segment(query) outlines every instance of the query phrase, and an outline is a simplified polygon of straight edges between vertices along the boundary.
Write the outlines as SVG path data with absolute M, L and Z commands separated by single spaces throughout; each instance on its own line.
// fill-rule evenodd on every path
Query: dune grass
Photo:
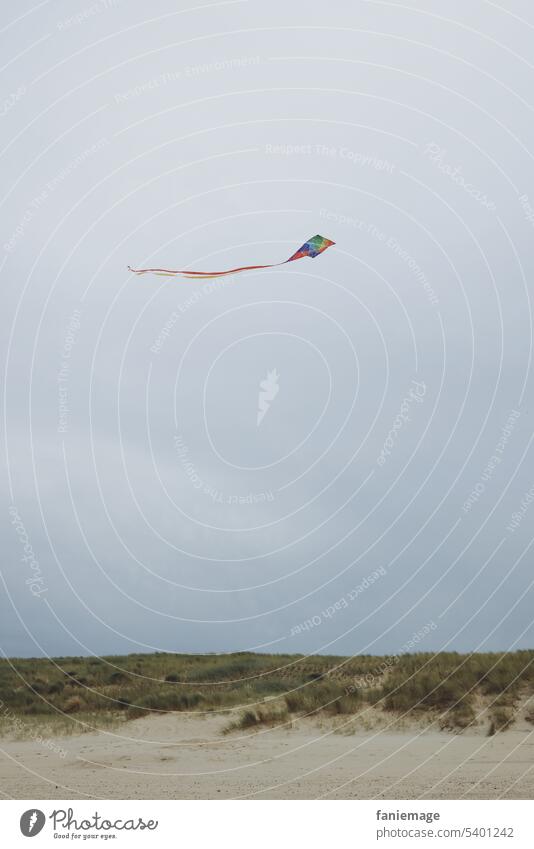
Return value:
M 53 659 L 17 659 L 0 661 L 0 734 L 14 717 L 69 728 L 78 734 L 84 726 L 99 727 L 160 712 L 232 712 L 242 709 L 241 719 L 229 724 L 231 729 L 283 723 L 293 716 L 356 715 L 371 704 L 391 714 L 436 717 L 443 728 L 462 729 L 474 724 L 480 702 L 487 703 L 491 727 L 495 732 L 505 730 L 513 724 L 517 703 L 534 695 L 534 650 L 525 650 L 502 655 L 496 654 L 419 653 L 386 658 L 366 655 L 352 658 L 329 656 L 279 655 L 240 653 L 225 655 L 141 654 L 101 657 L 61 657 Z

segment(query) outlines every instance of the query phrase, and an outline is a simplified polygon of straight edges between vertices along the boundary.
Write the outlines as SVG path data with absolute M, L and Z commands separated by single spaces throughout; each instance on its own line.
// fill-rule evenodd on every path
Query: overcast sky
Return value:
M 24 3 L 2 11 L 2 273 L 1 354 L 5 366 L 2 483 L 0 645 L 7 656 L 247 650 L 336 654 L 393 653 L 407 650 L 504 650 L 534 646 L 531 533 L 534 511 L 531 345 L 534 204 L 532 10 L 526 0 L 451 2 L 298 2 L 143 3 L 138 0 Z M 206 269 L 283 261 L 316 232 L 337 242 L 318 258 L 205 284 L 129 274 L 127 265 Z

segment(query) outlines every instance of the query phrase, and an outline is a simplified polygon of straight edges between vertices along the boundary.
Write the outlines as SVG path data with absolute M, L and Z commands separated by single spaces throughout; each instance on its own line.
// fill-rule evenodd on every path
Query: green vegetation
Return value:
M 373 706 L 394 716 L 427 716 L 445 729 L 463 729 L 482 721 L 477 718 L 483 711 L 493 733 L 508 728 L 515 719 L 518 704 L 534 695 L 534 651 L 527 650 L 503 654 L 488 654 L 424 653 L 391 657 L 360 656 L 352 658 L 327 656 L 240 654 L 218 655 L 136 654 L 125 656 L 0 660 L 0 732 L 8 730 L 15 716 L 30 726 L 33 718 L 42 724 L 59 722 L 76 734 L 88 727 L 100 727 L 160 712 L 243 712 L 238 720 L 229 724 L 225 730 L 253 728 L 260 725 L 287 724 L 296 716 L 356 716 Z M 534 721 L 534 711 L 530 708 L 530 722 Z

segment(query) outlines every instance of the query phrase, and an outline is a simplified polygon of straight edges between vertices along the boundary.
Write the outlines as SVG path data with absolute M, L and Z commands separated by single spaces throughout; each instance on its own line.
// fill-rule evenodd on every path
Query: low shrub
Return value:
M 446 712 L 440 719 L 440 728 L 452 730 L 458 729 L 462 730 L 476 723 L 476 714 L 471 704 L 468 699 L 464 699 L 452 709 Z
M 81 699 L 77 696 L 73 696 L 68 698 L 63 705 L 62 709 L 64 713 L 73 713 L 81 710 L 83 704 Z

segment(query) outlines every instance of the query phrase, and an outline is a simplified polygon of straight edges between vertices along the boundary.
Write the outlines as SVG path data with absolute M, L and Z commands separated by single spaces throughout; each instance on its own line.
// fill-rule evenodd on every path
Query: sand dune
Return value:
M 164 799 L 277 798 L 298 799 L 335 798 L 534 798 L 534 730 L 527 723 L 489 738 L 476 730 L 455 735 L 415 726 L 398 731 L 378 729 L 348 734 L 308 721 L 298 721 L 290 728 L 264 728 L 259 731 L 220 734 L 228 719 L 217 716 L 171 714 L 132 721 L 115 730 L 57 739 L 66 756 L 33 741 L 0 741 L 1 756 L 0 787 L 4 798 L 129 798 Z

